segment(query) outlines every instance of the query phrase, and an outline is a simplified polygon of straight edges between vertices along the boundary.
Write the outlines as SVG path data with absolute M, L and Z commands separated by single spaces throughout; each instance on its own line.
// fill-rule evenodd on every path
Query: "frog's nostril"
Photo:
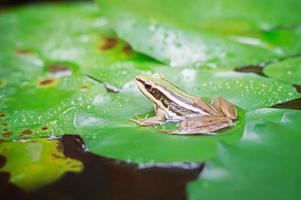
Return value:
M 138 76 L 136 76 L 135 79 L 136 81 L 141 82 L 142 82 L 142 79 Z

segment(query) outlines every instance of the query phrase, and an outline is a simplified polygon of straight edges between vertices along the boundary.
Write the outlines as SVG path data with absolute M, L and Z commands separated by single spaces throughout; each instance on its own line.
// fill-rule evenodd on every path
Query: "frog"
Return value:
M 209 102 L 202 97 L 190 95 L 165 78 L 164 74 L 159 74 L 159 76 L 143 75 L 137 75 L 134 80 L 136 85 L 144 96 L 148 98 L 153 104 L 155 112 L 155 116 L 143 118 L 131 118 L 132 121 L 141 126 L 148 127 L 152 127 L 169 122 L 173 122 L 178 123 L 178 130 L 164 130 L 163 132 L 174 134 L 188 135 L 203 134 L 214 134 L 218 131 L 233 126 L 237 120 L 238 116 L 237 108 L 224 98 L 222 97 L 218 97 Z

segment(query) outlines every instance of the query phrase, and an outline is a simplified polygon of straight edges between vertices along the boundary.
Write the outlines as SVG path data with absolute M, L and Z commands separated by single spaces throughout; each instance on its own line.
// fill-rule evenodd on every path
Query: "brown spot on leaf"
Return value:
M 2 80 L 0 80 L 0 86 L 4 85 L 4 81 Z
M 45 131 L 49 129 L 47 126 L 43 126 L 44 127 L 40 127 L 42 128 L 40 129 Z
M 47 67 L 48 71 L 55 75 L 65 76 L 66 75 L 71 75 L 72 73 L 72 72 L 68 66 L 64 64 L 51 64 L 47 65 Z
M 2 113 L 0 113 L 0 118 L 2 118 L 6 117 L 6 114 Z
M 43 79 L 45 80 L 41 80 L 38 82 L 38 86 L 43 87 L 48 87 L 55 84 L 57 81 L 56 79 Z
M 21 132 L 23 133 L 21 134 L 25 135 L 29 135 L 33 133 L 33 131 L 29 129 L 27 129 Z
M 7 122 L 4 122 L 0 123 L 1 126 L 8 126 L 8 123 Z
M 2 135 L 4 136 L 2 137 L 9 137 L 14 133 L 10 131 L 6 131 L 5 132 L 4 131 Z
M 31 55 L 32 53 L 33 52 L 27 49 L 25 49 L 17 48 L 15 51 L 16 54 L 19 55 Z
M 6 152 L 7 150 L 7 148 L 3 147 L 5 148 L 1 149 L 2 152 Z
M 50 79 L 46 79 L 48 80 L 44 80 L 40 81 L 40 84 L 43 85 L 51 84 L 54 80 Z
M 88 89 L 88 85 L 82 85 L 81 87 L 81 91 L 86 91 Z
M 122 49 L 126 56 L 127 54 L 128 56 L 132 54 L 133 52 L 133 51 L 132 47 L 128 44 L 127 44 L 122 48 L 124 49 Z
M 100 50 L 108 50 L 113 48 L 117 45 L 118 41 L 116 38 L 112 37 L 107 37 L 105 38 L 104 39 L 104 40 L 100 47 Z

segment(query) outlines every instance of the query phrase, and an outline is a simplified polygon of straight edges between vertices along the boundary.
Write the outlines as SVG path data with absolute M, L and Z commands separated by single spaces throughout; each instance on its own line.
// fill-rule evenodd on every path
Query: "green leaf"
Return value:
M 234 0 L 212 1 L 199 0 L 177 1 L 171 1 L 147 0 L 142 2 L 137 0 L 117 1 L 99 0 L 99 3 L 109 18 L 112 25 L 120 37 L 129 42 L 135 49 L 172 66 L 179 66 L 184 67 L 191 66 L 232 67 L 237 67 L 265 62 L 281 57 L 299 53 L 301 48 L 300 29 L 297 25 L 301 16 L 300 12 L 301 6 L 298 2 L 282 0 L 275 4 L 273 0 L 263 1 L 255 1 L 251 0 L 239 2 Z
M 87 74 L 119 87 L 143 71 L 159 64 L 148 58 L 132 51 L 128 45 L 116 37 L 108 27 L 106 19 L 101 16 L 96 6 L 92 4 L 57 4 L 33 5 L 9 10 L 0 14 L 0 30 L 7 30 L 0 33 L 0 42 L 3 46 L 3 51 L 0 55 L 0 97 L 1 101 L 0 110 L 1 115 L 0 122 L 5 125 L 0 127 L 2 138 L 7 140 L 45 136 L 61 135 L 65 133 L 77 134 L 73 124 L 73 119 L 76 113 L 82 110 L 89 110 L 96 96 L 107 92 L 102 84 L 86 77 Z M 117 45 L 109 44 L 112 39 Z
M 235 145 L 231 145 L 223 144 L 219 146 L 216 157 L 207 162 L 206 167 L 199 180 L 190 183 L 188 189 L 189 199 L 193 200 L 200 199 L 273 199 L 279 200 L 282 199 L 296 199 L 301 195 L 299 190 L 301 173 L 300 172 L 301 162 L 300 149 L 301 151 L 300 141 L 301 137 L 300 133 L 301 111 L 269 109 L 260 109 L 247 113 L 247 121 L 245 133 L 241 142 Z
M 0 105 L 2 117 L 0 118 L 2 133 L 2 139 L 9 140 L 20 138 L 24 138 L 44 136 L 62 135 L 67 132 L 74 133 L 73 119 L 75 114 L 78 110 L 87 109 L 92 103 L 94 97 L 100 93 L 104 93 L 106 92 L 104 88 L 98 84 L 86 78 L 79 76 L 56 78 L 52 76 L 45 76 L 41 75 L 29 81 L 25 81 L 20 85 L 13 83 L 13 79 L 4 79 L 6 85 L 2 88 L 1 92 L 3 100 L 1 106 Z
M 184 136 L 170 135 L 151 128 L 139 127 L 129 120 L 136 115 L 145 115 L 153 111 L 153 107 L 144 96 L 140 94 L 131 80 L 118 94 L 100 94 L 95 97 L 93 101 L 93 105 L 88 109 L 77 112 L 74 118 L 74 124 L 76 131 L 83 138 L 88 149 L 97 154 L 137 163 L 169 162 L 194 161 L 199 161 L 204 160 L 213 156 L 215 151 L 217 141 L 222 140 L 229 143 L 234 143 L 238 141 L 244 129 L 244 111 L 239 109 L 239 119 L 234 127 L 216 136 Z M 178 149 L 182 149 L 179 153 Z
M 33 78 L 35 74 L 30 72 L 35 69 L 39 70 L 41 66 L 47 69 L 48 65 L 66 63 L 70 63 L 74 66 L 79 66 L 75 73 L 92 75 L 103 81 L 107 81 L 116 86 L 122 86 L 125 82 L 130 80 L 137 74 L 146 69 L 154 68 L 162 64 L 156 62 L 148 57 L 135 52 L 131 48 L 128 44 L 116 37 L 116 34 L 110 29 L 107 19 L 102 16 L 102 13 L 95 4 L 83 3 L 76 3 L 72 4 L 55 4 L 33 5 L 20 8 L 16 8 L 0 14 L 0 29 L 5 31 L 0 33 L 0 44 L 3 44 L 2 48 L 4 54 L 0 56 L 2 66 L 7 66 L 5 70 L 1 73 L 5 76 L 9 74 L 13 75 L 8 66 L 21 70 Z M 39 66 L 35 68 L 27 66 L 16 66 L 16 60 L 21 58 L 26 59 Z M 14 77 L 17 80 L 21 77 Z M 120 80 L 120 75 L 124 78 Z
M 297 57 L 298 58 L 293 58 L 285 60 L 281 62 L 276 62 L 278 63 L 271 64 L 264 68 L 264 73 L 268 76 L 274 78 L 274 79 L 283 81 L 289 83 L 299 85 L 301 85 L 301 58 Z
M 200 162 L 214 156 L 216 149 L 216 143 L 220 140 L 230 143 L 234 143 L 238 141 L 244 129 L 244 112 L 240 109 L 238 122 L 236 123 L 234 127 L 215 136 L 196 136 L 174 135 L 163 133 L 155 129 L 142 127 L 138 127 L 128 120 L 129 118 L 134 116 L 133 110 L 140 110 L 140 114 L 144 109 L 142 105 L 137 104 L 133 104 L 133 101 L 129 101 L 128 107 L 120 107 L 116 105 L 116 110 L 113 106 L 109 109 L 111 113 L 105 114 L 105 117 L 95 117 L 102 114 L 88 113 L 79 113 L 75 118 L 76 126 L 80 131 L 87 147 L 91 151 L 97 154 L 118 159 L 141 164 L 146 163 L 188 162 Z M 132 112 L 125 112 L 125 110 L 132 110 Z M 114 119 L 113 123 L 108 119 Z
M 148 114 L 154 109 L 145 97 L 140 94 L 132 81 L 125 84 L 119 94 L 101 94 L 95 97 L 94 104 L 89 111 L 78 112 L 74 119 L 74 125 L 83 138 L 89 150 L 95 153 L 106 156 L 138 163 L 161 162 L 200 161 L 207 159 L 215 155 L 216 142 L 221 139 L 218 137 L 202 137 L 180 136 L 168 135 L 148 128 L 136 127 L 128 120 L 137 114 L 142 115 Z M 175 81 L 175 83 L 191 94 L 212 98 L 222 96 L 226 98 L 236 105 L 248 110 L 270 106 L 280 101 L 285 101 L 292 98 L 301 96 L 291 86 L 286 84 L 252 74 L 246 74 L 235 72 L 217 72 L 205 70 L 181 69 L 169 69 L 164 68 L 159 70 L 165 73 L 168 79 Z M 221 135 L 222 139 L 227 142 L 233 143 L 237 142 L 243 130 L 244 116 L 244 112 L 239 112 L 240 122 L 230 132 Z M 179 153 L 178 149 L 182 149 Z

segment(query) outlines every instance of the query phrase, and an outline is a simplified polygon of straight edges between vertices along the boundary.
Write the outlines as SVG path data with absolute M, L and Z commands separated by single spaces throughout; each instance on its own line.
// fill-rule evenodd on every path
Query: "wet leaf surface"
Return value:
M 300 52 L 300 20 L 301 16 L 299 11 L 301 7 L 298 2 L 281 0 L 275 5 L 272 0 L 264 1 L 248 1 L 238 2 L 233 0 L 221 1 L 206 1 L 202 0 L 192 1 L 143 1 L 143 3 L 137 0 L 119 1 L 115 1 L 99 0 L 99 4 L 104 7 L 105 13 L 109 16 L 110 22 L 120 37 L 129 42 L 135 50 L 142 52 L 168 64 L 172 66 L 184 67 L 191 66 L 232 67 L 237 67 L 254 64 L 258 64 L 281 57 L 298 53 Z
M 284 61 L 269 65 L 264 69 L 264 73 L 268 76 L 273 78 L 277 80 L 279 80 L 293 84 L 300 85 L 301 85 L 301 58 L 299 57 L 295 58 L 289 59 L 288 60 L 284 60 Z
M 0 121 L 6 125 L 1 127 L 3 132 L 5 128 L 13 133 L 5 136 L 1 139 L 10 140 L 20 138 L 61 135 L 74 130 L 73 123 L 74 114 L 79 110 L 88 109 L 94 98 L 98 94 L 106 92 L 104 88 L 92 82 L 88 79 L 82 76 L 76 76 L 60 78 L 59 79 L 51 77 L 44 78 L 42 74 L 32 80 L 24 82 L 20 84 L 8 83 L 12 80 L 8 80 L 6 86 L 1 91 L 3 99 L 1 106 L 1 110 L 5 117 L 0 118 Z M 83 89 L 84 84 L 87 88 Z
M 299 185 L 300 187 L 300 172 L 301 160 L 300 153 L 300 133 L 301 111 L 270 109 L 260 109 L 248 113 L 247 118 L 247 123 L 245 132 L 240 143 L 233 145 L 222 144 L 219 147 L 215 158 L 207 162 L 206 167 L 199 180 L 191 183 L 188 188 L 189 199 L 243 199 L 296 199 L 300 194 Z

